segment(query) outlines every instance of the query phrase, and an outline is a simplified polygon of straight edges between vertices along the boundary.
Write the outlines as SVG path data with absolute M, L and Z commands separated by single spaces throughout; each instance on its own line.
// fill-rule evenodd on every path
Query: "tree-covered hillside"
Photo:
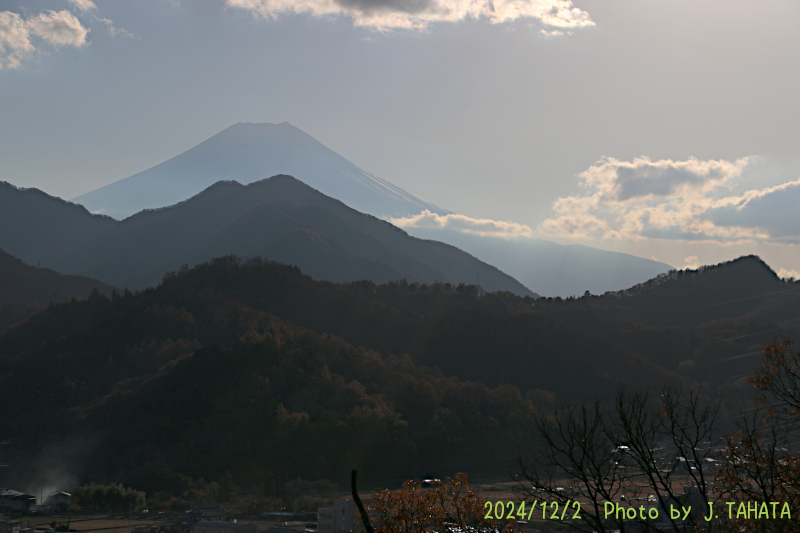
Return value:
M 0 334 L 0 416 L 13 431 L 9 479 L 38 475 L 29 468 L 43 449 L 62 458 L 78 475 L 105 482 L 135 482 L 145 489 L 164 471 L 216 480 L 229 470 L 238 482 L 265 483 L 279 470 L 288 476 L 339 479 L 355 466 L 371 479 L 405 479 L 432 471 L 503 472 L 519 447 L 531 445 L 531 422 L 537 410 L 559 402 L 612 396 L 617 389 L 658 389 L 665 383 L 704 383 L 706 392 L 722 395 L 729 410 L 746 400 L 745 378 L 754 372 L 760 349 L 773 336 L 793 329 L 798 319 L 796 285 L 776 280 L 748 299 L 759 302 L 748 313 L 720 318 L 711 312 L 686 325 L 662 326 L 638 322 L 627 316 L 641 305 L 672 312 L 681 301 L 662 304 L 647 287 L 629 293 L 567 300 L 523 297 L 463 285 L 356 282 L 345 285 L 314 281 L 296 268 L 267 262 L 226 257 L 166 276 L 161 286 L 138 293 L 93 294 L 86 300 L 54 304 Z M 701 272 L 688 276 L 694 288 L 684 291 L 688 298 L 705 288 Z M 709 296 L 709 310 L 726 303 L 724 290 L 715 299 Z M 668 280 L 680 295 L 683 274 Z

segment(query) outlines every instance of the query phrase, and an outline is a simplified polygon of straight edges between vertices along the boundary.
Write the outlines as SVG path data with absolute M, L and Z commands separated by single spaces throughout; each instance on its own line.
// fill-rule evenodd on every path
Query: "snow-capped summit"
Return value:
M 287 122 L 278 124 L 264 123 L 237 123 L 183 153 L 149 169 L 77 197 L 72 200 L 83 205 L 90 211 L 122 219 L 144 209 L 168 206 L 189 198 L 220 180 L 233 180 L 245 185 L 274 175 L 285 174 L 293 176 L 325 194 L 338 199 L 356 210 L 377 216 L 403 216 L 416 214 L 426 209 L 441 214 L 450 213 L 418 197 L 359 167 L 328 148 L 306 133 Z

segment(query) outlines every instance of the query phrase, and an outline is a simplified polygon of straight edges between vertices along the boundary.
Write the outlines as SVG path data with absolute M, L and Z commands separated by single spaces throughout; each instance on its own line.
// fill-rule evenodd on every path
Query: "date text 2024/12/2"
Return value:
M 578 501 L 548 502 L 535 500 L 532 504 L 522 501 L 516 504 L 512 501 L 485 502 L 484 506 L 486 510 L 485 519 L 529 520 L 533 518 L 540 518 L 554 520 L 580 520 L 581 505 Z M 791 508 L 787 502 L 756 502 L 723 502 L 723 516 L 729 519 L 791 519 Z M 622 506 L 617 503 L 605 502 L 603 508 L 604 518 L 635 520 L 659 519 L 659 511 L 657 507 L 633 506 Z M 671 506 L 669 510 L 669 519 L 685 521 L 691 514 L 692 506 Z M 714 503 L 708 502 L 708 512 L 702 518 L 707 521 L 721 517 L 714 509 Z

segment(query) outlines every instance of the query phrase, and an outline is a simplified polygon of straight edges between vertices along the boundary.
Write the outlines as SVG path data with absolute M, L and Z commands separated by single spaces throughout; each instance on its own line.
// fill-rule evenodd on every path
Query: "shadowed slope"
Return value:
M 44 219 L 51 210 L 69 208 L 73 220 L 56 221 L 65 226 L 90 226 L 84 237 L 77 230 L 65 244 L 46 239 L 40 244 L 39 233 L 46 233 L 46 227 L 31 236 L 26 236 L 26 225 L 20 224 L 8 252 L 17 253 L 20 247 L 30 256 L 47 256 L 42 264 L 63 273 L 87 275 L 121 287 L 140 288 L 156 285 L 166 272 L 224 255 L 259 256 L 295 265 L 321 279 L 333 281 L 353 281 L 363 279 L 379 282 L 403 279 L 429 283 L 435 281 L 481 285 L 487 291 L 505 290 L 521 295 L 534 295 L 510 276 L 450 245 L 414 238 L 387 222 L 359 212 L 289 176 L 277 176 L 245 186 L 231 181 L 218 182 L 195 196 L 171 207 L 143 211 L 121 222 L 87 213 L 79 207 L 43 194 L 39 206 L 30 206 L 28 218 L 36 221 L 38 212 Z

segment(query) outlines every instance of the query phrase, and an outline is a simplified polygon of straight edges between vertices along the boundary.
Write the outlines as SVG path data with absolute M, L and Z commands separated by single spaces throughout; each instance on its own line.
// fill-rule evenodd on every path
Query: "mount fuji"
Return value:
M 71 200 L 84 206 L 91 212 L 121 220 L 142 210 L 169 206 L 190 198 L 219 181 L 236 181 L 245 185 L 280 174 L 291 175 L 326 195 L 337 199 L 356 210 L 379 217 L 393 217 L 413 215 L 426 209 L 437 214 L 446 214 L 450 212 L 422 199 L 357 166 L 290 123 L 284 122 L 279 124 L 263 123 L 240 123 L 233 125 L 185 152 L 149 169 L 77 197 Z

